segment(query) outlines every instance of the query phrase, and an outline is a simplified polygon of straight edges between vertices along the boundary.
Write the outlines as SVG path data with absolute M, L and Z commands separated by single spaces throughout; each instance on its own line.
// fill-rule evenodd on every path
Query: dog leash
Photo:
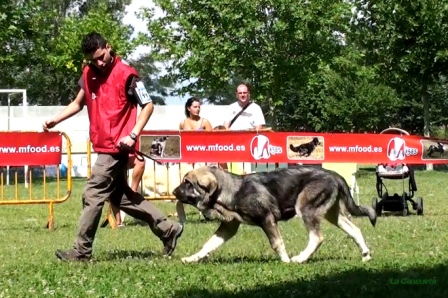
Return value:
M 135 158 L 136 158 L 141 161 L 145 160 L 144 159 L 143 157 L 145 157 L 149 159 L 162 166 L 169 166 L 169 163 L 159 161 L 155 158 L 150 156 L 149 155 L 138 150 L 134 148 L 131 148 L 123 144 L 121 144 L 117 147 L 119 147 L 130 152 L 130 153 L 134 153 Z
M 138 160 L 142 161 L 145 159 L 142 157 L 145 157 L 151 160 L 160 165 L 166 166 L 168 168 L 172 166 L 174 164 L 170 162 L 162 162 L 157 159 L 154 158 L 138 150 L 134 149 L 134 154 Z
M 121 143 L 119 147 L 128 151 L 131 153 L 133 153 L 138 160 L 142 161 L 145 159 L 142 157 L 145 157 L 155 162 L 160 165 L 169 165 L 166 163 L 161 162 L 154 158 L 134 148 L 133 148 Z
M 142 157 L 145 157 L 155 162 L 160 165 L 167 165 L 167 163 L 165 163 L 161 162 L 154 158 L 136 149 L 134 149 L 134 153 L 137 159 L 140 159 L 138 160 L 142 161 L 145 159 Z

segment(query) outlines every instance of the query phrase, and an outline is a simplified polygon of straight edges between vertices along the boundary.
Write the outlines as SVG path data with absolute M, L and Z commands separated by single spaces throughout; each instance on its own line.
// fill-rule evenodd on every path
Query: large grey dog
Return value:
M 362 253 L 362 261 L 366 261 L 371 258 L 369 249 L 359 228 L 354 225 L 346 215 L 349 213 L 354 216 L 368 216 L 372 225 L 375 226 L 377 216 L 375 210 L 369 206 L 357 206 L 352 197 L 348 186 L 344 178 L 335 172 L 320 168 L 308 167 L 284 168 L 266 172 L 254 173 L 240 176 L 217 168 L 205 166 L 194 169 L 186 173 L 181 184 L 174 189 L 173 193 L 179 201 L 185 204 L 189 204 L 200 210 L 205 218 L 209 220 L 217 219 L 221 222 L 219 227 L 215 233 L 204 245 L 200 251 L 191 256 L 182 258 L 182 262 L 186 263 L 200 261 L 236 234 L 241 223 L 258 226 L 262 228 L 269 240 L 272 248 L 280 257 L 283 262 L 297 262 L 302 263 L 308 260 L 321 244 L 323 240 L 320 225 L 323 218 L 342 229 L 357 243 Z M 302 219 L 309 233 L 309 241 L 307 247 L 298 255 L 290 258 L 287 253 L 278 227 L 277 222 L 289 220 L 296 215 Z

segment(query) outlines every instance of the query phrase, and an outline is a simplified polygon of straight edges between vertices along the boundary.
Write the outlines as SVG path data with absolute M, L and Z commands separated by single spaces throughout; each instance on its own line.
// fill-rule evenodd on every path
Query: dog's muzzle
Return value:
M 187 197 L 184 189 L 181 189 L 185 187 L 181 184 L 173 190 L 173 194 L 176 198 L 179 201 L 185 204 L 188 203 L 189 203 L 189 201 Z

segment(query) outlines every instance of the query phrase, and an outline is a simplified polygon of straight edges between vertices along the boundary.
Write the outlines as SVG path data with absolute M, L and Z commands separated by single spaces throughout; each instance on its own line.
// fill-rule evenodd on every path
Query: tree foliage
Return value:
M 338 41 L 333 32 L 340 29 L 344 17 L 342 13 L 343 1 L 264 1 L 236 1 L 232 0 L 218 1 L 200 1 L 182 0 L 176 1 L 158 0 L 154 3 L 164 11 L 164 17 L 154 19 L 154 10 L 147 9 L 145 16 L 149 23 L 148 29 L 151 33 L 147 42 L 162 59 L 173 61 L 168 71 L 179 81 L 195 80 L 179 91 L 184 92 L 191 90 L 219 89 L 225 87 L 235 74 L 251 82 L 256 88 L 257 95 L 261 98 L 268 94 L 272 94 L 276 87 L 276 83 L 286 72 L 300 75 L 305 70 L 312 68 L 320 56 L 330 55 Z M 316 14 L 321 14 L 321 18 L 312 18 Z M 295 66 L 301 66 L 300 70 Z
M 294 121 L 285 121 L 288 129 L 295 129 L 306 130 L 354 132 L 380 131 L 392 124 L 397 111 L 401 106 L 401 102 L 394 89 L 382 84 L 378 84 L 379 75 L 375 72 L 375 68 L 362 65 L 363 56 L 355 49 L 347 46 L 344 52 L 329 63 L 322 64 L 316 72 L 312 75 L 307 88 L 299 93 L 300 100 L 292 101 L 293 106 L 284 112 L 285 116 L 293 115 Z M 291 113 L 291 109 L 295 109 L 295 113 Z
M 150 54 L 144 54 L 137 58 L 129 61 L 129 64 L 136 68 L 139 72 L 143 82 L 154 104 L 161 105 L 165 105 L 165 97 L 170 96 L 170 91 L 174 86 L 172 81 L 168 78 L 160 77 L 159 75 L 163 70 L 155 64 L 158 62 L 154 60 L 154 57 Z
M 385 107 L 377 103 L 385 100 L 391 105 L 389 111 L 393 110 L 398 100 L 392 89 L 376 83 L 376 68 L 364 66 L 361 55 L 356 47 L 344 45 L 344 35 L 350 32 L 351 8 L 347 1 L 294 1 L 290 0 L 264 1 L 248 0 L 242 1 L 226 0 L 222 1 L 158 0 L 154 3 L 163 13 L 162 17 L 155 18 L 155 9 L 148 9 L 143 13 L 150 33 L 146 41 L 161 59 L 171 61 L 169 73 L 178 82 L 191 82 L 178 89 L 179 93 L 200 93 L 213 100 L 224 94 L 230 97 L 230 88 L 237 78 L 250 84 L 253 96 L 263 107 L 270 125 L 278 129 L 332 130 L 337 131 L 366 130 L 384 126 Z M 369 112 L 376 112 L 370 121 L 364 121 Z M 356 57 L 355 62 L 350 62 L 351 56 Z
M 0 78 L 0 88 L 18 88 L 27 89 L 28 93 L 29 104 L 48 105 L 66 104 L 73 99 L 77 91 L 77 82 L 80 76 L 83 57 L 80 50 L 82 36 L 92 31 L 97 31 L 104 35 L 118 54 L 125 58 L 138 46 L 138 39 L 132 38 L 133 28 L 122 23 L 126 7 L 131 0 L 108 1 L 104 0 L 68 0 L 60 1 L 52 0 L 48 1 L 38 0 L 21 1 L 5 0 L 0 5 L 0 70 L 3 74 Z M 152 75 L 143 71 L 141 75 L 146 76 Z M 5 104 L 6 98 L 1 102 Z M 164 101 L 162 96 L 159 100 Z
M 148 23 L 149 34 L 132 38 L 133 28 L 123 25 L 124 10 L 131 0 L 57 0 L 5 0 L 0 3 L 0 88 L 27 88 L 31 104 L 65 104 L 73 98 L 83 58 L 79 50 L 81 36 L 92 30 L 100 31 L 107 37 L 115 50 L 139 70 L 156 103 L 164 104 L 164 96 L 174 95 L 197 94 L 212 104 L 227 104 L 236 100 L 235 91 L 237 85 L 244 82 L 250 86 L 253 99 L 262 106 L 269 124 L 278 130 L 336 131 L 379 131 L 389 126 L 399 126 L 413 133 L 439 133 L 438 127 L 448 127 L 447 107 L 448 23 L 448 6 L 446 1 L 424 0 L 409 1 L 387 0 L 370 1 L 360 0 L 315 0 L 239 0 L 154 0 L 155 8 L 142 10 L 141 18 Z M 132 60 L 126 58 L 140 44 L 149 45 L 152 52 Z M 159 61 L 167 66 L 165 76 L 160 76 Z
M 425 0 L 409 1 L 395 1 L 382 0 L 369 2 L 363 1 L 353 1 L 359 18 L 353 23 L 349 41 L 356 43 L 365 55 L 366 59 L 369 63 L 378 65 L 382 80 L 395 89 L 406 102 L 400 110 L 403 121 L 403 126 L 410 128 L 413 132 L 420 133 L 424 131 L 428 135 L 432 114 L 436 119 L 442 116 L 436 114 L 438 100 L 432 96 L 432 91 L 441 80 L 441 76 L 446 76 L 448 63 L 448 6 L 446 1 Z

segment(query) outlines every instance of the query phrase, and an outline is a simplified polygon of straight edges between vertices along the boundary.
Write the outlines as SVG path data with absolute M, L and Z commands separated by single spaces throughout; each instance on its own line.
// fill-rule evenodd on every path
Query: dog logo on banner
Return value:
M 395 161 L 399 160 L 402 161 L 407 157 L 405 156 L 417 155 L 419 149 L 415 148 L 407 147 L 405 142 L 402 138 L 398 137 L 394 137 L 389 141 L 387 149 L 387 156 L 391 161 Z
M 255 160 L 266 159 L 270 159 L 271 155 L 280 154 L 282 153 L 282 148 L 278 146 L 274 146 L 270 144 L 270 142 L 269 138 L 263 135 L 257 135 L 252 139 L 251 144 L 251 154 Z

